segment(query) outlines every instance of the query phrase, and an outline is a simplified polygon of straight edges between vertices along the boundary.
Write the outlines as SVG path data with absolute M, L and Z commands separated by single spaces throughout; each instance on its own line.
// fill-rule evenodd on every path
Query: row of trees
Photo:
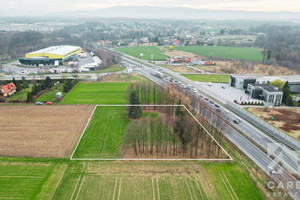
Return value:
M 153 106 L 153 110 L 158 112 L 159 116 L 155 118 L 148 117 L 140 118 L 142 115 L 131 117 L 139 120 L 135 120 L 128 126 L 124 136 L 123 147 L 124 152 L 127 152 L 129 147 L 130 147 L 135 156 L 144 157 L 154 156 L 159 157 L 178 157 L 180 156 L 192 158 L 218 158 L 224 155 L 220 155 L 220 147 L 208 134 L 203 126 L 199 125 L 197 121 L 188 113 L 184 107 L 180 106 L 182 104 L 190 110 L 197 110 L 193 112 L 194 116 L 200 121 L 205 124 L 205 126 L 216 139 L 220 143 L 222 143 L 222 120 L 212 115 L 209 117 L 210 121 L 208 124 L 207 119 L 204 119 L 197 109 L 205 105 L 200 105 L 195 96 L 183 92 L 178 88 L 168 85 L 166 89 L 163 92 L 165 103 L 173 106 L 159 107 L 154 110 L 156 106 Z M 137 88 L 135 84 L 131 84 L 129 88 L 130 104 L 138 104 L 140 95 L 137 95 Z M 139 109 L 142 109 L 138 106 L 130 106 L 128 114 L 129 117 Z M 201 113 L 204 114 L 204 108 Z M 208 115 L 210 113 L 206 111 Z

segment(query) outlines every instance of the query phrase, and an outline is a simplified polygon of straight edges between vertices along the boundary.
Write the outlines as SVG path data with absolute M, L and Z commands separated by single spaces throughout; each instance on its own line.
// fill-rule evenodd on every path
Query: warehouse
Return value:
M 54 65 L 59 66 L 57 65 L 62 65 L 67 61 L 77 56 L 81 53 L 82 49 L 81 47 L 75 46 L 64 45 L 62 46 L 53 46 L 26 54 L 24 58 L 20 58 L 19 61 L 21 65 L 38 66 L 50 65 Z
M 241 89 L 246 89 L 248 84 L 254 84 L 256 83 L 256 79 L 260 76 L 254 75 L 230 75 L 230 78 L 229 85 L 236 88 Z
M 248 84 L 246 92 L 253 98 L 256 99 L 264 100 L 265 102 L 270 104 L 273 105 L 281 105 L 282 102 L 283 92 L 278 90 L 272 86 L 267 84 Z

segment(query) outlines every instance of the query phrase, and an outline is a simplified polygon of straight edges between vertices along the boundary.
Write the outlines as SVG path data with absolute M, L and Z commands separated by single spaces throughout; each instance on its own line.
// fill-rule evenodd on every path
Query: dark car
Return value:
M 239 121 L 236 119 L 232 121 L 235 122 L 233 123 L 239 124 Z
M 217 104 L 215 104 L 215 107 L 219 108 L 220 106 Z
M 238 100 L 234 100 L 234 103 L 239 104 Z

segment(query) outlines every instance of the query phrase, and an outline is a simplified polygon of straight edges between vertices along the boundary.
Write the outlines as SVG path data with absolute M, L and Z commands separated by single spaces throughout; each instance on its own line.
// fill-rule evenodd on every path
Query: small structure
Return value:
M 0 96 L 1 96 L 5 97 L 10 96 L 14 94 L 16 92 L 17 88 L 13 82 L 10 83 L 6 85 L 1 86 L 0 89 Z
M 57 92 L 55 96 L 55 98 L 57 102 L 61 100 L 62 96 L 62 92 Z

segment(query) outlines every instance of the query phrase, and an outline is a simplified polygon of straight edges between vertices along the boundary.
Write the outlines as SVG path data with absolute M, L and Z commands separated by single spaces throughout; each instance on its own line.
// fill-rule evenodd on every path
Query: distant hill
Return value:
M 98 10 L 94 11 L 76 11 L 60 13 L 54 13 L 58 16 L 73 16 L 76 12 L 76 16 L 83 17 L 94 17 L 117 18 L 141 18 L 164 19 L 204 19 L 227 20 L 261 20 L 265 21 L 269 20 L 276 21 L 295 21 L 300 19 L 300 12 L 257 12 L 239 11 L 217 10 L 191 9 L 192 8 L 175 7 L 169 8 L 146 6 L 119 6 L 117 7 L 112 7 Z

